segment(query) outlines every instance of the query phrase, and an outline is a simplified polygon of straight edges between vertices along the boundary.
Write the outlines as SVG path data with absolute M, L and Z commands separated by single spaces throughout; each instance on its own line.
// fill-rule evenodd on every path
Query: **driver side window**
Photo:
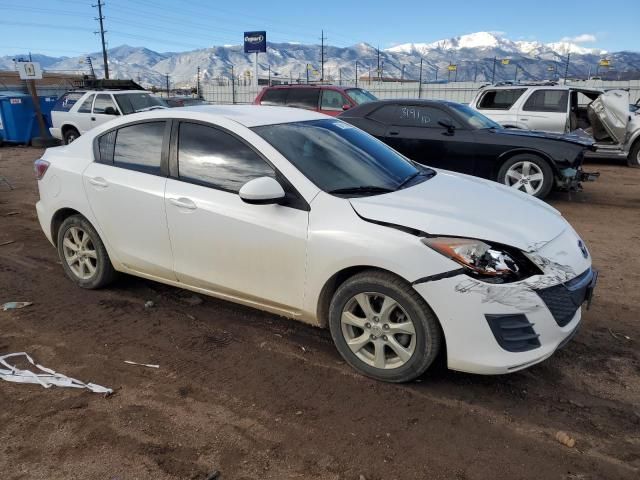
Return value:
M 178 150 L 178 167 L 180 179 L 192 183 L 235 193 L 247 182 L 253 179 L 265 176 L 276 178 L 276 174 L 273 168 L 252 149 L 234 136 L 222 130 L 204 125 L 186 122 L 181 122 L 179 127 Z
M 114 114 L 111 112 L 118 112 L 112 98 L 110 94 L 98 94 L 94 103 L 93 108 L 93 114 L 106 114 L 104 113 Z M 110 112 L 106 112 L 107 108 L 111 108 Z

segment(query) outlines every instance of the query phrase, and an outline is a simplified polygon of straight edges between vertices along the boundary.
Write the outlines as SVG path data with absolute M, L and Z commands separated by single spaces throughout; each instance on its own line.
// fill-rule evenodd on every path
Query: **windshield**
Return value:
M 492 128 L 501 129 L 502 127 L 497 123 L 487 117 L 479 112 L 466 105 L 455 103 L 449 103 L 448 106 L 462 115 L 473 128 L 480 129 L 485 129 Z
M 128 114 L 150 110 L 158 108 L 165 108 L 166 106 L 165 102 L 161 99 L 145 92 L 138 93 L 116 94 L 115 97 L 120 108 L 125 115 Z
M 383 143 L 366 133 L 344 122 L 334 119 L 323 119 L 311 121 L 280 124 L 255 127 L 252 129 L 273 146 L 319 188 L 330 193 L 349 195 L 368 195 L 393 191 L 408 185 L 411 178 L 420 176 L 424 178 L 432 176 L 435 172 L 417 166 Z
M 366 90 L 358 88 L 353 88 L 345 90 L 346 92 L 352 100 L 353 100 L 359 105 L 370 102 L 379 100 L 375 96 Z

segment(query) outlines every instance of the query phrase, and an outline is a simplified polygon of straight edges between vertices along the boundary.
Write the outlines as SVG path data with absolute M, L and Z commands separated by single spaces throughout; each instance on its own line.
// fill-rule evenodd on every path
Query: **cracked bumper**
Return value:
M 547 359 L 573 335 L 581 320 L 580 306 L 564 326 L 559 326 L 551 312 L 536 291 L 522 283 L 502 285 L 482 284 L 480 288 L 476 288 L 476 283 L 471 284 L 468 276 L 460 275 L 455 277 L 414 285 L 415 290 L 427 301 L 438 317 L 442 326 L 446 341 L 448 367 L 454 370 L 480 374 L 504 374 L 522 369 Z M 523 316 L 532 326 L 540 345 L 527 351 L 508 351 L 500 345 L 487 320 L 487 316 Z

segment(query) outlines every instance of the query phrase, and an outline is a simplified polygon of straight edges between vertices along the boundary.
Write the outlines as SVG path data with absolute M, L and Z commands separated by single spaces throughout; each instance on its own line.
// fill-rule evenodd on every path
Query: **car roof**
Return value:
M 484 90 L 515 89 L 536 89 L 569 90 L 575 90 L 601 93 L 603 91 L 596 87 L 584 87 L 576 85 L 561 85 L 557 84 L 553 85 L 547 84 L 543 84 L 539 85 L 535 84 L 519 84 L 515 83 L 513 84 L 491 85 L 484 86 L 480 89 Z
M 329 89 L 333 90 L 344 91 L 355 87 L 345 87 L 336 85 L 324 84 L 299 84 L 297 85 L 274 85 L 265 87 L 264 90 L 271 89 L 287 89 L 308 88 L 312 88 Z
M 144 90 L 126 90 L 104 89 L 90 89 L 88 90 L 76 90 L 68 92 L 70 93 L 92 93 L 90 94 L 99 93 L 125 94 L 138 93 L 142 93 L 153 94 L 153 92 Z
M 193 120 L 211 121 L 213 123 L 222 118 L 236 122 L 248 128 L 259 126 L 324 119 L 332 118 L 325 115 L 309 110 L 287 107 L 251 105 L 197 105 L 168 109 L 159 109 L 128 115 L 124 117 L 129 121 L 136 121 L 160 118 L 183 118 Z

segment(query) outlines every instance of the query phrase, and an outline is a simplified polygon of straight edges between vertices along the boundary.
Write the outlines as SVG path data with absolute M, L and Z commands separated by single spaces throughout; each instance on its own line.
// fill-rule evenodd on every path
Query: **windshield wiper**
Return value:
M 334 194 L 354 194 L 365 193 L 389 193 L 395 191 L 395 190 L 389 188 L 377 186 L 356 186 L 350 187 L 342 188 L 331 190 L 327 193 Z
M 414 179 L 419 176 L 428 176 L 430 179 L 434 174 L 435 176 L 435 172 L 431 170 L 424 171 L 422 170 L 418 170 L 418 171 L 412 174 L 411 174 L 402 181 L 397 187 L 397 189 L 400 189 L 406 185 Z

